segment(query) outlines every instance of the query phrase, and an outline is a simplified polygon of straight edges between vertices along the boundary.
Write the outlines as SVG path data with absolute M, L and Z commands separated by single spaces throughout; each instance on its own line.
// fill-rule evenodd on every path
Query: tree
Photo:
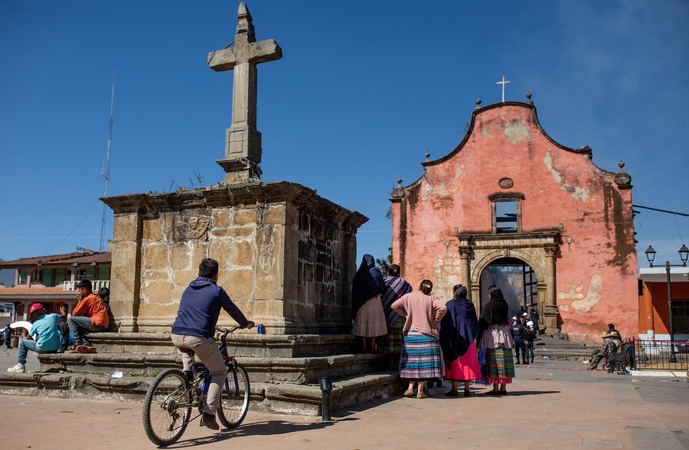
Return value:
M 389 247 L 389 253 L 386 258 L 380 258 L 376 259 L 376 263 L 378 268 L 384 276 L 386 276 L 390 265 L 393 264 L 392 247 Z

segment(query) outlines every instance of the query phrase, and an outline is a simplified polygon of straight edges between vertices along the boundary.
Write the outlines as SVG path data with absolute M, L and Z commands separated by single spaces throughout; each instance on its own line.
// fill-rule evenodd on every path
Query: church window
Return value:
M 521 202 L 524 198 L 523 194 L 515 193 L 500 193 L 489 196 L 492 208 L 492 232 L 496 234 L 517 233 L 521 232 Z

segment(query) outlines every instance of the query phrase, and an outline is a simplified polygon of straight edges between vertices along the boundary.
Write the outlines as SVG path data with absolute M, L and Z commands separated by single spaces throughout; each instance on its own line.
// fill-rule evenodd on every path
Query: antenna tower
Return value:
M 106 158 L 104 170 L 101 175 L 104 179 L 104 192 L 103 197 L 107 197 L 110 172 L 110 164 L 111 148 L 113 125 L 114 125 L 113 116 L 114 95 L 115 85 L 115 72 L 113 72 L 113 76 L 110 113 L 108 137 Z M 107 205 L 103 204 L 103 209 L 99 251 L 104 252 L 104 243 L 107 209 Z

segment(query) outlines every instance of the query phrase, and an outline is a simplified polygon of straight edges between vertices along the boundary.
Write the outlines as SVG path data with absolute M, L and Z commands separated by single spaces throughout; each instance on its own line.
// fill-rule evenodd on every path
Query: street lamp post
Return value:
M 671 275 L 670 273 L 671 267 L 686 267 L 687 260 L 689 259 L 689 249 L 683 244 L 679 251 L 680 257 L 682 264 L 680 265 L 673 265 L 668 261 L 665 262 L 665 266 L 667 278 L 667 282 L 669 318 L 670 348 L 670 362 L 677 362 L 674 346 L 674 333 L 672 317 L 672 300 L 671 279 Z M 651 245 L 645 253 L 649 262 L 650 267 L 653 268 L 653 264 L 656 252 Z

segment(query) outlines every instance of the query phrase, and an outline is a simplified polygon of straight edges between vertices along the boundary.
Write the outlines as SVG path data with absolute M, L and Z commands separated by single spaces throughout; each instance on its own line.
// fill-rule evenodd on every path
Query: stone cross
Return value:
M 505 78 L 505 76 L 502 76 L 502 81 L 500 82 L 496 82 L 496 84 L 501 84 L 502 86 L 502 102 L 505 102 L 505 85 L 510 83 L 510 81 L 506 81 Z
M 261 171 L 259 167 L 262 155 L 261 134 L 256 128 L 257 104 L 257 64 L 280 59 L 282 55 L 282 50 L 275 40 L 271 39 L 256 42 L 255 32 L 251 16 L 245 2 L 239 4 L 238 17 L 239 21 L 234 41 L 234 46 L 209 53 L 208 58 L 209 67 L 217 72 L 234 70 L 232 113 L 232 122 L 226 133 L 225 159 L 215 161 L 225 169 L 227 182 L 239 182 L 251 179 L 260 179 Z

